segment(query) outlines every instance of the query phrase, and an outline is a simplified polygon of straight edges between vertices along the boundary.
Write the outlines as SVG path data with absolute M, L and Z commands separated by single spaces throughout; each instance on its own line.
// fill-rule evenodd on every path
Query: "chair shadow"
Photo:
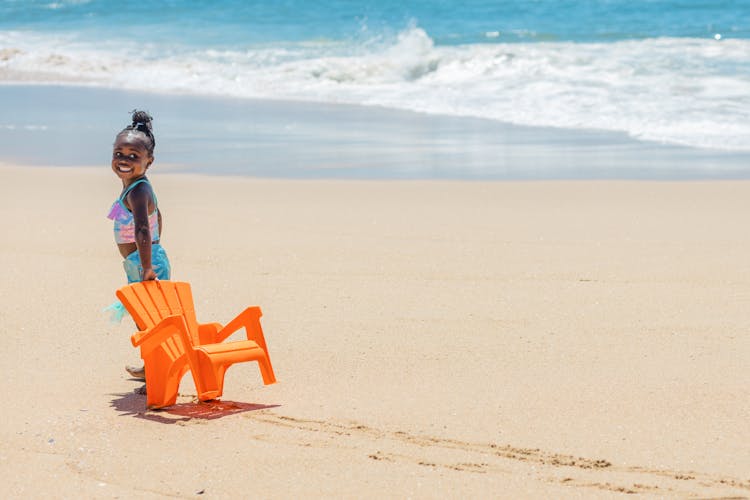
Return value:
M 146 408 L 146 395 L 131 392 L 130 393 L 110 394 L 116 398 L 111 401 L 111 406 L 123 416 L 128 416 L 165 424 L 172 424 L 189 421 L 193 419 L 213 420 L 245 412 L 279 407 L 281 405 L 268 405 L 221 400 L 214 400 L 202 402 L 179 403 L 165 408 L 150 410 Z

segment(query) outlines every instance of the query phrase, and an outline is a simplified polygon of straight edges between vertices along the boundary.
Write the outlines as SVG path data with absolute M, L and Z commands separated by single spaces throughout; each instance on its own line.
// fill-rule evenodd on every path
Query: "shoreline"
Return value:
M 154 127 L 157 140 L 156 165 L 163 164 L 176 171 L 268 178 L 518 180 L 595 179 L 676 180 L 750 179 L 750 153 L 706 150 L 640 141 L 616 132 L 527 127 L 474 118 L 453 117 L 354 105 L 226 98 L 140 92 L 65 85 L 18 85 L 0 84 L 0 101 L 8 111 L 0 141 L 1 161 L 12 164 L 58 165 L 107 164 L 112 137 L 127 124 L 128 111 L 136 107 L 148 109 L 155 117 Z

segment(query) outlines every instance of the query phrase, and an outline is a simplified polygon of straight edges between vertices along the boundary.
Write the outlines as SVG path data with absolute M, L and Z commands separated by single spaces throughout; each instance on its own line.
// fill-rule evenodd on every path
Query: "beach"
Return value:
M 624 133 L 603 130 L 524 126 L 471 117 L 412 112 L 384 107 L 272 99 L 242 99 L 180 93 L 159 93 L 75 85 L 0 83 L 0 101 L 5 104 L 6 116 L 0 122 L 0 160 L 13 164 L 45 166 L 107 165 L 114 134 L 128 124 L 130 109 L 146 109 L 153 115 L 156 138 L 155 162 L 163 172 L 192 173 L 281 179 L 404 180 L 436 179 L 453 180 L 721 180 L 750 178 L 750 151 L 697 148 L 633 138 Z M 0 81 L 5 76 L 0 67 Z
M 6 417 L 0 426 L 2 498 L 279 498 L 510 498 L 750 498 L 750 315 L 750 235 L 746 222 L 750 197 L 750 31 L 747 1 L 667 2 L 628 0 L 553 2 L 479 1 L 405 2 L 394 0 L 156 2 L 127 5 L 112 0 L 0 1 L 0 258 L 5 265 L 0 286 L 0 375 L 7 386 Z M 176 405 L 149 411 L 141 380 L 132 379 L 124 367 L 141 363 L 132 317 L 113 324 L 105 311 L 126 279 L 107 213 L 124 186 L 110 168 L 115 138 L 131 121 L 133 109 L 152 116 L 153 134 L 139 139 L 155 159 L 147 171 L 165 224 L 159 238 L 170 259 L 173 279 L 191 284 L 199 323 L 227 323 L 249 306 L 258 306 L 277 383 L 265 386 L 255 361 L 229 367 L 221 398 L 200 403 L 191 374 L 182 377 Z M 134 157 L 131 175 L 141 174 L 148 161 Z
M 515 181 L 276 179 L 160 172 L 157 164 L 150 175 L 166 220 L 162 241 L 173 263 L 173 279 L 192 283 L 199 321 L 227 322 L 248 305 L 258 305 L 278 383 L 264 387 L 254 362 L 230 367 L 221 401 L 198 404 L 189 374 L 183 379 L 177 406 L 151 412 L 122 366 L 138 361 L 138 351 L 130 345 L 133 322 L 111 325 L 102 311 L 124 279 L 105 213 L 120 188 L 109 168 L 0 166 L 0 211 L 5 229 L 0 248 L 6 267 L 0 293 L 3 304 L 2 377 L 9 388 L 0 459 L 8 497 L 160 498 L 165 497 L 465 497 L 604 498 L 634 493 L 655 497 L 749 497 L 749 440 L 748 309 L 750 270 L 746 256 L 750 238 L 744 227 L 749 181 L 660 182 L 656 181 Z

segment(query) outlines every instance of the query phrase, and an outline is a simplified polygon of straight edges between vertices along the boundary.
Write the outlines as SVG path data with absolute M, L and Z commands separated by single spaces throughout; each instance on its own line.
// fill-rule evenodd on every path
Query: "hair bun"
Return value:
M 151 123 L 153 119 L 146 111 L 138 110 L 132 110 L 132 125 L 134 129 L 141 129 L 141 125 L 145 126 L 147 130 L 151 131 L 152 127 Z

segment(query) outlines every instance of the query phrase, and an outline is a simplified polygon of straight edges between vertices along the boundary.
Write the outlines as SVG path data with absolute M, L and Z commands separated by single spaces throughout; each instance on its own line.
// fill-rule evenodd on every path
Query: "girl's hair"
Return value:
M 140 110 L 132 110 L 132 123 L 123 129 L 118 135 L 129 132 L 134 131 L 140 132 L 146 136 L 146 147 L 150 155 L 153 154 L 155 144 L 155 140 L 152 129 L 152 123 L 153 117 L 148 114 L 148 112 Z

